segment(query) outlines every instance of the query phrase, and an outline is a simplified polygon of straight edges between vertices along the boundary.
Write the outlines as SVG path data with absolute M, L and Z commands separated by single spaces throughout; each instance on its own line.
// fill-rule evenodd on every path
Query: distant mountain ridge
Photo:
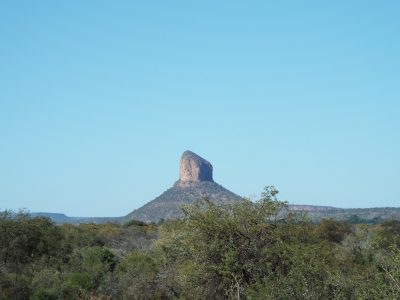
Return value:
M 349 221 L 357 219 L 366 223 L 378 223 L 385 220 L 400 220 L 400 207 L 386 207 L 364 208 L 341 208 L 321 206 L 303 205 L 289 205 L 289 211 L 302 213 L 306 213 L 306 214 L 311 221 L 317 222 L 322 219 L 333 219 L 341 221 Z
M 323 218 L 347 221 L 357 216 L 361 220 L 365 222 L 378 222 L 391 219 L 400 220 L 400 208 L 396 207 L 357 208 L 352 208 L 348 209 L 322 206 L 306 205 L 289 205 L 289 211 L 297 213 L 305 213 L 311 221 L 316 222 Z M 123 223 L 135 218 L 134 210 L 131 214 L 121 217 L 71 217 L 61 213 L 32 212 L 31 217 L 47 217 L 57 224 L 73 224 L 92 223 L 96 224 L 109 223 Z M 148 209 L 151 211 L 151 206 L 147 207 L 148 204 L 142 207 L 144 212 Z M 156 201 L 158 197 L 153 200 Z M 306 207 L 303 209 L 300 207 Z
M 33 217 L 45 217 L 50 219 L 56 224 L 77 224 L 92 223 L 96 224 L 109 223 L 122 223 L 124 218 L 120 217 L 71 217 L 61 213 L 36 212 L 33 212 L 29 214 Z
M 305 205 L 293 204 L 288 206 L 291 211 L 300 211 L 304 212 L 311 211 L 330 211 L 341 210 L 341 208 L 334 207 L 328 206 L 323 206 L 309 205 Z

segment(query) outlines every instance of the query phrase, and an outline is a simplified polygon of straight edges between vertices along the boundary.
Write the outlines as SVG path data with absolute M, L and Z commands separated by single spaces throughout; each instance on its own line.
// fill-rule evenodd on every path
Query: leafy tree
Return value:
M 279 223 L 279 213 L 286 204 L 276 200 L 277 190 L 272 187 L 266 187 L 261 199 L 255 203 L 247 200 L 232 204 L 220 205 L 206 199 L 194 205 L 183 207 L 185 218 L 179 230 L 170 231 L 166 238 L 162 235 L 166 232 L 160 231 L 160 237 L 161 247 L 169 260 L 177 260 L 181 259 L 180 266 L 185 272 L 190 271 L 190 274 L 182 273 L 177 276 L 185 279 L 180 281 L 182 285 L 180 291 L 185 297 L 194 298 L 202 298 L 223 299 L 229 297 L 241 297 L 244 293 L 244 287 L 254 283 L 268 271 L 262 266 L 265 250 L 282 241 L 275 233 L 284 225 Z M 167 239 L 168 243 L 161 243 Z
M 316 233 L 319 238 L 332 242 L 339 243 L 344 239 L 347 234 L 351 233 L 351 227 L 349 224 L 342 221 L 337 221 L 330 219 L 323 219 L 317 227 L 316 229 Z
M 30 218 L 29 214 L 25 211 L 21 211 L 14 215 L 10 212 L 5 212 L 0 215 L 0 260 L 2 263 L 1 268 L 0 285 L 2 292 L 2 297 L 6 298 L 23 299 L 29 298 L 30 290 L 30 283 L 32 279 L 32 273 L 36 264 L 40 264 L 46 266 L 50 266 L 57 260 L 57 256 L 60 250 L 60 241 L 62 236 L 58 228 L 47 218 Z
M 398 247 L 400 247 L 400 221 L 394 220 L 389 220 L 391 221 L 386 221 L 381 224 L 381 225 L 377 227 L 377 233 L 375 237 L 375 245 L 379 248 L 384 249 L 388 249 L 392 247 L 394 245 Z
M 117 269 L 117 273 L 120 291 L 122 292 L 120 296 L 126 299 L 155 299 L 157 292 L 157 278 L 160 267 L 161 266 L 156 254 L 152 252 L 145 252 L 136 250 L 131 252 L 122 260 Z

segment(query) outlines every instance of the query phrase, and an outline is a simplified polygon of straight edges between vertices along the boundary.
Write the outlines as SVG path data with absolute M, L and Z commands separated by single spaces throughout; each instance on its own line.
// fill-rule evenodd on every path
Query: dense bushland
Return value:
M 0 216 L 0 299 L 397 299 L 400 292 L 400 221 L 387 221 L 378 225 L 352 224 L 326 219 L 317 224 L 310 223 L 305 216 L 285 212 L 286 203 L 277 200 L 277 191 L 271 187 L 267 187 L 258 202 L 245 201 L 221 206 L 205 199 L 193 205 L 182 207 L 185 219 L 168 221 L 157 225 L 133 221 L 124 225 L 110 224 L 96 225 L 92 224 L 56 226 L 46 218 L 30 218 L 29 214 L 22 212 L 15 215 L 4 211 Z

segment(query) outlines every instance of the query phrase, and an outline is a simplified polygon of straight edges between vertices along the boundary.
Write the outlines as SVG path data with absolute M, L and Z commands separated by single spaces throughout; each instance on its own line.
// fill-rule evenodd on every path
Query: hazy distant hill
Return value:
M 54 223 L 59 224 L 63 224 L 67 223 L 71 224 L 92 223 L 98 224 L 105 223 L 121 223 L 123 218 L 119 217 L 71 217 L 64 215 L 66 214 L 58 213 L 35 212 L 33 212 L 29 214 L 33 217 L 46 217 L 52 220 Z
M 338 220 L 357 222 L 357 218 L 359 222 L 365 222 L 376 223 L 385 220 L 395 219 L 396 220 L 400 220 L 400 208 L 390 207 L 368 208 L 354 208 L 348 209 L 329 207 L 322 206 L 298 205 L 291 205 L 288 209 L 294 212 L 305 212 L 311 221 L 318 221 L 324 218 L 330 218 Z
M 173 187 L 161 195 L 138 210 L 136 210 L 124 217 L 70 217 L 60 213 L 46 213 L 42 212 L 30 214 L 34 217 L 40 216 L 47 217 L 57 224 L 62 224 L 67 223 L 71 224 L 92 223 L 98 224 L 105 223 L 123 223 L 132 219 L 142 219 L 152 220 L 159 219 L 162 214 L 164 219 L 175 218 L 181 216 L 177 208 L 182 204 L 191 203 L 198 198 L 197 195 L 201 195 L 194 189 L 185 191 L 185 193 L 177 192 Z M 400 220 L 400 208 L 389 207 L 379 208 L 361 208 L 345 209 L 323 206 L 301 205 L 289 205 L 289 210 L 293 212 L 305 213 L 311 221 L 316 222 L 324 218 L 332 218 L 332 219 L 363 223 L 377 223 L 382 221 L 391 219 Z M 224 194 L 223 190 L 228 191 L 220 186 L 211 188 L 216 190 L 215 196 Z M 176 195 L 179 195 L 185 198 L 177 198 Z M 219 191 L 223 193 L 218 193 L 219 188 L 223 188 Z M 176 199 L 171 201 L 167 199 Z M 162 204 L 167 202 L 167 205 Z

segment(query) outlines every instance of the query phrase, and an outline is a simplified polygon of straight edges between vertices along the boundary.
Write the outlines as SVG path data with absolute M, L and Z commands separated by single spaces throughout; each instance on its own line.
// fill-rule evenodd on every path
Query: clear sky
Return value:
M 241 196 L 258 196 L 265 185 L 276 185 L 281 192 L 281 199 L 291 203 L 355 207 L 400 206 L 400 1 L 88 1 L 69 1 L 0 1 L 0 209 L 26 208 L 32 211 L 62 212 L 72 216 L 117 216 L 124 215 L 153 199 L 171 186 L 178 179 L 180 154 L 188 149 L 209 160 L 214 165 L 214 180 Z

